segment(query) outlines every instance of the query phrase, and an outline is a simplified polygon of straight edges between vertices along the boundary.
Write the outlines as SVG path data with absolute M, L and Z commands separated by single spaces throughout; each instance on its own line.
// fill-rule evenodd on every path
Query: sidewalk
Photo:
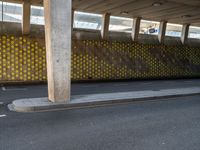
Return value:
M 134 91 L 113 93 L 92 94 L 82 95 L 76 95 L 72 96 L 71 101 L 68 103 L 55 103 L 49 102 L 47 98 L 37 98 L 21 99 L 13 101 L 9 106 L 10 109 L 14 111 L 21 112 L 45 111 L 53 110 L 66 109 L 82 108 L 89 107 L 105 106 L 106 105 L 121 104 L 131 102 L 150 100 L 154 100 L 166 98 L 182 97 L 185 96 L 200 95 L 200 87 L 188 87 L 186 88 L 182 88 L 155 90 Z

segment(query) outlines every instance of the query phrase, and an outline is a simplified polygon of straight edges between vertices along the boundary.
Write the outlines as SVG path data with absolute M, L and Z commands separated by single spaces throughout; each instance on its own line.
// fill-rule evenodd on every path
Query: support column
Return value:
M 110 17 L 110 13 L 107 13 L 103 15 L 102 27 L 101 31 L 101 35 L 102 39 L 106 40 L 108 38 L 109 30 Z
M 132 40 L 135 42 L 139 41 L 138 40 L 140 28 L 141 19 L 139 16 L 138 18 L 134 18 L 133 20 L 132 33 Z
M 160 24 L 159 28 L 158 39 L 160 43 L 164 43 L 165 33 L 166 33 L 167 21 L 161 21 Z
M 73 8 L 72 11 L 72 15 L 71 20 L 72 18 L 72 24 L 71 22 L 72 26 L 72 30 L 73 32 L 74 22 L 74 14 L 75 10 Z
M 26 0 L 27 1 L 23 1 L 22 7 L 23 6 L 22 10 L 23 8 L 22 13 L 22 34 L 25 35 L 30 33 L 30 17 L 31 13 L 30 15 L 31 11 L 31 6 L 30 2 Z
M 71 36 L 72 18 L 71 13 L 72 15 L 72 0 L 45 0 L 44 2 L 45 16 L 45 35 L 47 54 L 47 63 L 48 85 L 48 97 L 50 101 L 55 102 L 67 102 L 70 100 L 71 78 L 70 76 L 71 72 Z
M 188 38 L 189 30 L 190 25 L 188 24 L 184 24 L 182 28 L 181 40 L 182 44 L 185 44 Z

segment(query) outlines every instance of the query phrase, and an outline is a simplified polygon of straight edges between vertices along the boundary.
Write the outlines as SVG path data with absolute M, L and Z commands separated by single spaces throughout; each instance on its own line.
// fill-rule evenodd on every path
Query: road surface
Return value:
M 200 150 L 200 96 L 194 96 L 178 98 L 165 99 L 157 101 L 136 102 L 128 104 L 95 108 L 89 109 L 66 110 L 49 112 L 35 113 L 23 113 L 9 112 L 5 105 L 10 102 L 15 98 L 46 96 L 46 86 L 24 86 L 22 87 L 6 87 L 1 90 L 1 94 L 0 101 L 4 101 L 4 105 L 0 107 L 0 150 Z M 162 83 L 151 83 L 151 81 L 140 82 L 136 84 L 132 82 L 124 83 L 111 83 L 101 83 L 101 87 L 98 83 L 92 84 L 89 88 L 89 84 L 73 85 L 73 94 L 81 94 L 91 89 L 90 93 L 101 92 L 107 87 L 112 93 L 116 90 L 121 91 L 132 89 L 138 90 L 148 88 L 155 88 L 155 90 L 169 86 L 177 88 L 177 86 L 199 86 L 199 80 L 191 80 L 189 81 L 176 81 L 176 85 L 173 81 L 162 81 Z M 102 88 L 95 88 L 95 86 L 100 87 Z M 115 88 L 113 84 L 116 84 Z

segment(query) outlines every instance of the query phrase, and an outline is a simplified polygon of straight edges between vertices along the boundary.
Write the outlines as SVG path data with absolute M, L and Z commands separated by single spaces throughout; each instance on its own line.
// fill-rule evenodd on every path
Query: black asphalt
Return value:
M 4 106 L 0 106 L 0 150 L 200 150 L 200 96 L 193 96 L 181 98 L 167 99 L 154 101 L 138 102 L 128 104 L 95 108 L 89 109 L 83 109 L 56 111 L 52 112 L 32 113 L 23 113 L 9 112 L 6 108 L 6 104 L 17 98 L 28 97 L 35 97 L 46 96 L 47 90 L 45 86 L 24 86 L 22 87 L 11 87 L 3 88 L 0 93 L 0 101 L 4 101 Z M 162 81 L 124 82 L 110 83 L 74 84 L 72 90 L 73 94 L 108 92 L 151 89 L 156 90 L 167 88 L 189 87 L 194 86 L 200 86 L 199 80 L 178 80 L 176 81 Z
M 34 113 L 7 113 L 7 117 L 0 118 L 0 149 L 3 150 L 200 150 L 200 103 L 199 96 L 195 96 L 193 97 L 189 97 L 152 102 L 137 103 L 108 107 L 95 108 L 91 109 L 68 110 L 52 112 Z

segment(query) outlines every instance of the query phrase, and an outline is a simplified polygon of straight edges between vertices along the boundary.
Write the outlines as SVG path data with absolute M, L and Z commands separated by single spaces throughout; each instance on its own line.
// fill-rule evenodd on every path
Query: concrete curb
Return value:
M 99 107 L 109 105 L 113 105 L 127 103 L 134 102 L 147 101 L 157 100 L 167 98 L 172 98 L 188 96 L 200 95 L 200 88 L 194 87 L 196 88 L 189 88 L 175 89 L 156 91 L 148 91 L 132 92 L 127 92 L 128 95 L 129 94 L 133 94 L 126 97 L 122 98 L 126 93 L 115 93 L 103 94 L 83 95 L 75 96 L 71 102 L 69 103 L 53 103 L 49 102 L 47 98 L 42 98 L 24 99 L 13 101 L 13 103 L 9 105 L 10 110 L 20 112 L 27 112 L 48 111 L 52 110 L 73 109 L 82 108 L 95 107 Z M 149 92 L 149 93 L 142 95 L 140 94 L 143 92 Z M 113 99 L 111 99 L 110 95 L 113 95 Z M 119 95 L 121 94 L 121 97 L 119 96 L 118 97 L 115 95 Z M 167 92 L 169 93 L 163 94 L 166 91 Z M 177 94 L 173 94 L 176 93 L 177 91 Z M 183 91 L 183 93 L 180 92 Z

